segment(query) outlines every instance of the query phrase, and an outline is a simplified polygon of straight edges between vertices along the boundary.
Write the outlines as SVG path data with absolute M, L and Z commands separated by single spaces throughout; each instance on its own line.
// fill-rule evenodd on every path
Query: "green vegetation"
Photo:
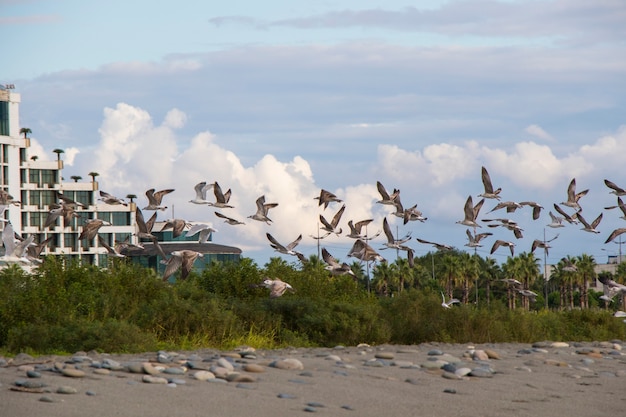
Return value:
M 264 348 L 288 346 L 322 346 L 389 343 L 408 344 L 436 341 L 453 343 L 530 342 L 541 340 L 599 340 L 626 339 L 626 324 L 616 318 L 594 291 L 581 291 L 581 282 L 574 273 L 557 270 L 550 282 L 548 301 L 550 309 L 544 309 L 543 282 L 532 254 L 511 258 L 501 268 L 490 260 L 454 252 L 444 254 L 437 252 L 415 260 L 416 266 L 410 269 L 404 260 L 372 267 L 370 288 L 363 265 L 356 263 L 352 266 L 358 279 L 349 276 L 331 277 L 313 255 L 305 266 L 274 258 L 262 268 L 246 257 L 236 264 L 215 263 L 201 273 L 192 273 L 188 279 L 174 284 L 164 283 L 154 271 L 114 258 L 106 269 L 66 261 L 58 257 L 49 257 L 31 274 L 14 265 L 0 271 L 0 348 L 7 353 L 29 352 L 40 354 L 94 349 L 109 352 L 137 352 L 161 349 L 194 349 L 208 347 L 227 349 L 242 345 Z M 269 299 L 267 289 L 255 287 L 266 277 L 279 277 L 297 290 L 275 299 Z M 539 295 L 534 303 L 510 291 L 500 279 L 514 277 Z M 441 291 L 463 301 L 450 309 L 441 308 Z M 594 259 L 581 258 L 582 280 L 594 279 L 589 266 Z

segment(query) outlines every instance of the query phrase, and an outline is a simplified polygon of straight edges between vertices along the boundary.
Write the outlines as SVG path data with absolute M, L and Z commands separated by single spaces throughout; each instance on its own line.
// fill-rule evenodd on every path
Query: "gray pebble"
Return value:
M 39 401 L 48 403 L 52 403 L 57 402 L 51 397 L 47 396 L 43 396 L 39 398 Z
M 295 395 L 283 393 L 279 393 L 277 396 L 278 398 L 285 399 L 296 399 L 297 397 Z
M 307 406 L 318 408 L 324 408 L 325 406 L 324 404 L 317 402 L 309 402 L 308 401 Z
M 455 394 L 458 392 L 455 389 L 451 388 L 447 388 L 443 390 L 444 393 Z
M 89 396 L 94 396 L 97 394 L 93 391 L 89 390 L 87 392 L 86 390 L 86 395 Z
M 77 393 L 77 389 L 73 387 L 69 386 L 60 386 L 56 391 L 57 393 L 62 394 L 75 394 Z
M 30 378 L 41 378 L 41 373 L 37 371 L 33 370 L 30 370 L 26 372 L 26 375 Z

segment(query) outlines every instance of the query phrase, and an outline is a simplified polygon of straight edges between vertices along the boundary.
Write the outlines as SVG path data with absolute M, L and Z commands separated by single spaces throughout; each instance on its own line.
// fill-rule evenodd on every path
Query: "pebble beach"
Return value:
M 544 342 L 529 344 L 447 344 L 338 346 L 331 348 L 288 348 L 276 350 L 259 350 L 243 347 L 229 351 L 207 349 L 190 352 L 147 352 L 142 354 L 120 355 L 95 352 L 78 352 L 73 355 L 32 357 L 26 354 L 0 358 L 0 414 L 4 416 L 87 416 L 94 417 L 117 416 L 249 416 L 262 417 L 316 413 L 331 416 L 504 416 L 557 416 L 624 415 L 626 411 L 626 352 L 621 341 L 585 342 Z

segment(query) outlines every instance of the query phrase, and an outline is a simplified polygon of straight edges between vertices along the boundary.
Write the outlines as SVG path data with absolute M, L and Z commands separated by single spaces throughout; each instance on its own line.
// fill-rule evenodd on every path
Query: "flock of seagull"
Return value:
M 501 201 L 502 188 L 494 188 L 487 168 L 481 167 L 483 190 L 475 204 L 471 194 L 467 197 L 463 212 L 465 217 L 455 223 L 465 226 L 468 242 L 464 245 L 471 248 L 482 247 L 482 241 L 494 234 L 490 232 L 477 232 L 483 222 L 489 228 L 503 228 L 511 231 L 516 240 L 523 237 L 523 230 L 517 222 L 508 218 L 500 217 L 477 219 L 486 200 L 496 200 L 497 204 L 487 213 L 503 210 L 510 214 L 526 206 L 532 208 L 532 219 L 536 220 L 540 218 L 543 207 L 535 201 Z M 165 254 L 152 230 L 156 221 L 157 212 L 167 210 L 162 200 L 175 189 L 156 190 L 152 188 L 144 192 L 149 203 L 142 209 L 136 208 L 136 236 L 142 240 L 148 240 L 153 243 L 166 265 L 162 280 L 167 280 L 181 268 L 181 279 L 186 279 L 193 267 L 193 262 L 204 254 L 191 250 L 178 250 Z M 367 235 L 367 229 L 374 219 L 348 220 L 349 230 L 343 235 L 355 240 L 347 255 L 366 263 L 385 262 L 385 258 L 371 245 L 371 241 L 383 233 L 386 239 L 379 250 L 392 249 L 406 253 L 409 266 L 413 267 L 414 250 L 407 243 L 412 239 L 410 231 L 401 237 L 394 237 L 387 216 L 382 221 L 382 231 Z M 589 223 L 582 214 L 581 200 L 588 193 L 588 189 L 577 192 L 575 178 L 569 183 L 566 201 L 552 204 L 555 212 L 549 211 L 551 221 L 546 226 L 557 229 L 570 224 L 582 224 L 582 230 L 594 234 L 600 233 L 597 228 L 603 217 L 602 213 Z M 1 236 L 6 253 L 0 260 L 9 263 L 31 264 L 39 262 L 39 256 L 50 238 L 35 244 L 33 237 L 22 238 L 7 221 Z M 101 227 L 111 225 L 106 221 L 96 218 L 85 220 L 78 239 L 90 242 L 97 237 L 100 245 L 113 257 L 125 257 L 131 251 L 144 249 L 143 245 L 132 245 L 128 240 L 110 246 L 98 234 Z M 389 192 L 379 180 L 376 186 L 381 198 L 375 203 L 393 207 L 391 215 L 401 219 L 404 225 L 413 221 L 424 222 L 428 220 L 415 204 L 406 209 L 401 201 L 399 188 Z M 194 186 L 194 196 L 189 203 L 221 209 L 230 209 L 231 189 L 224 192 L 218 183 L 202 181 Z M 85 206 L 57 192 L 58 202 L 52 205 L 43 226 L 44 230 L 55 225 L 60 217 L 64 227 L 69 226 L 72 219 L 80 217 L 75 208 Z M 216 229 L 206 224 L 193 224 L 183 219 L 171 219 L 166 221 L 163 230 L 171 228 L 175 238 L 186 231 L 186 236 L 199 235 L 198 243 L 205 243 Z M 320 229 L 324 234 L 310 237 L 320 240 L 332 234 L 340 236 L 343 232 L 340 222 L 346 208 L 344 203 L 330 219 L 323 214 L 319 214 Z M 279 253 L 297 257 L 303 264 L 309 260 L 295 249 L 302 240 L 302 233 L 290 243 L 283 244 L 270 234 L 266 233 L 270 246 Z M 355 275 L 349 265 L 338 261 L 326 248 L 322 248 L 322 257 L 326 269 L 333 275 Z M 256 211 L 247 218 L 270 225 L 274 222 L 268 215 L 270 210 L 277 207 L 279 203 L 267 203 L 264 194 L 256 199 Z M 624 214 L 620 217 L 626 220 L 626 206 L 620 197 L 626 196 L 626 190 L 605 179 L 604 184 L 617 196 L 617 205 L 606 207 L 607 211 L 617 208 Z M 270 289 L 272 297 L 280 296 L 287 290 L 293 291 L 293 287 L 277 278 L 273 280 L 268 279 L 259 285 Z M 324 210 L 343 201 L 330 191 L 322 189 L 319 196 L 313 197 Z M 490 255 L 502 247 L 508 248 L 512 257 L 516 243 L 512 240 L 496 239 L 491 246 Z M 100 190 L 99 201 L 111 205 L 129 205 L 125 200 Z M 416 237 L 418 243 L 431 245 L 439 251 L 453 250 L 453 246 Z M 534 239 L 531 248 L 531 253 L 540 248 L 547 252 L 551 243 L 558 235 L 549 240 Z M 10 204 L 20 205 L 9 194 L 3 191 L 0 195 L 0 210 L 5 211 Z M 218 210 L 214 214 L 230 226 L 244 225 L 244 221 L 227 216 Z M 616 229 L 606 238 L 606 244 L 626 232 L 625 227 Z M 144 220 L 143 211 L 155 211 L 148 221 Z M 454 300 L 446 302 L 444 296 L 443 307 L 453 304 Z M 209 190 L 213 191 L 214 199 L 207 198 Z M 521 295 L 525 290 L 517 288 Z

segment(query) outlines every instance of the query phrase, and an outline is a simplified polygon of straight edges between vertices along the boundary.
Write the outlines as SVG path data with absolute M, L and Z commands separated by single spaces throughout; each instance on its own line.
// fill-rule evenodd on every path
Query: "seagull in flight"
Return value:
M 160 262 L 167 264 L 164 272 L 162 280 L 166 281 L 179 269 L 181 269 L 181 275 L 180 279 L 183 280 L 187 278 L 193 268 L 193 264 L 198 257 L 203 257 L 202 253 L 191 250 L 180 250 L 171 252 L 169 259 Z
M 492 254 L 501 246 L 509 247 L 511 254 L 512 258 L 514 255 L 514 251 L 515 243 L 508 241 L 500 240 L 496 240 L 493 245 L 491 249 L 490 254 Z
M 473 205 L 471 194 L 466 201 L 464 208 L 464 219 L 456 222 L 457 224 L 461 224 L 467 226 L 476 228 L 477 227 L 481 227 L 476 221 L 479 212 L 485 200 L 484 198 L 479 201 L 476 205 Z
M 186 237 L 194 236 L 194 235 L 198 234 L 199 238 L 197 243 L 204 243 L 208 242 L 210 237 L 212 233 L 217 232 L 217 230 L 207 224 L 202 223 L 192 224 L 186 234 Z
M 454 304 L 460 304 L 460 300 L 459 300 L 456 298 L 452 298 L 447 301 L 446 300 L 443 292 L 441 292 L 442 300 L 441 306 L 449 309 Z
M 270 242 L 270 246 L 280 253 L 290 255 L 296 256 L 297 252 L 293 250 L 299 243 L 302 238 L 302 233 L 293 241 L 287 245 L 283 245 L 276 240 L 270 233 L 266 233 L 266 236 Z
M 285 282 L 278 278 L 272 279 L 266 278 L 262 283 L 254 286 L 257 287 L 264 287 L 270 289 L 270 294 L 269 296 L 271 299 L 280 297 L 287 291 L 295 292 L 294 288 L 290 284 Z
M 244 225 L 245 223 L 243 222 L 230 217 L 226 216 L 219 212 L 215 212 L 215 215 L 220 218 L 224 219 L 224 222 L 229 224 L 232 225 Z
M 583 225 L 584 226 L 581 230 L 592 233 L 600 233 L 596 228 L 599 224 L 602 219 L 603 215 L 603 213 L 599 213 L 601 214 L 590 224 L 588 223 L 580 213 L 579 214 L 578 212 L 577 217 Z
M 201 205 L 205 205 L 211 202 L 207 200 L 207 191 L 213 187 L 215 183 L 207 183 L 206 180 L 198 183 L 194 186 L 195 196 L 192 200 L 189 200 L 190 203 Z
M 494 190 L 490 176 L 486 168 L 483 166 L 481 169 L 481 176 L 484 188 L 484 192 L 477 197 L 480 197 L 500 200 L 500 196 L 501 188 L 498 188 Z
M 145 194 L 148 200 L 148 205 L 141 210 L 158 210 L 165 211 L 168 207 L 166 206 L 161 206 L 162 200 L 164 196 L 174 191 L 174 189 L 166 189 L 155 192 L 155 188 L 150 188 L 152 189 L 147 190 Z
M 410 239 L 411 232 L 408 233 L 403 237 L 399 239 L 395 239 L 392 232 L 389 224 L 386 217 L 383 220 L 383 230 L 387 238 L 387 242 L 385 244 L 386 248 L 381 248 L 384 249 L 390 248 L 393 249 L 399 249 L 406 250 L 401 246 L 405 243 Z
M 318 206 L 324 205 L 325 210 L 328 206 L 330 202 L 336 202 L 340 203 L 344 200 L 338 199 L 336 195 L 327 190 L 321 189 L 319 197 L 315 197 L 313 198 L 319 200 Z
M 337 235 L 341 234 L 342 230 L 341 228 L 337 228 L 342 215 L 345 210 L 346 206 L 345 207 L 345 203 L 334 216 L 330 223 L 329 223 L 321 213 L 319 216 L 320 222 L 324 225 L 320 229 L 333 233 Z
M 101 197 L 98 199 L 109 205 L 119 205 L 128 206 L 128 204 L 123 200 L 110 194 L 103 191 L 100 191 L 99 193 Z
M 465 246 L 477 248 L 475 247 L 483 247 L 480 243 L 481 240 L 488 236 L 491 236 L 492 234 L 491 232 L 487 232 L 474 234 L 469 230 L 471 229 L 466 229 L 466 233 L 469 241 Z
M 568 187 L 567 194 L 567 200 L 560 204 L 580 211 L 581 207 L 578 202 L 580 199 L 582 197 L 588 193 L 589 189 L 576 193 L 576 181 L 574 177 L 571 181 Z
M 354 277 L 355 275 L 354 273 L 348 264 L 344 262 L 340 264 L 328 251 L 326 248 L 322 248 L 322 258 L 326 264 L 325 269 L 329 271 L 333 276 L 342 275 L 350 275 Z
M 620 187 L 611 181 L 605 178 L 604 182 L 607 187 L 612 189 L 613 190 L 609 192 L 613 194 L 614 194 L 618 196 L 626 196 L 626 189 Z
M 444 244 L 429 241 L 418 238 L 416 238 L 417 241 L 424 244 L 429 244 L 435 247 L 437 250 L 444 251 L 452 250 L 453 248 L 452 246 Z
M 255 214 L 248 216 L 248 218 L 267 223 L 269 225 L 273 221 L 267 216 L 269 209 L 276 207 L 279 203 L 265 203 L 265 195 L 259 197 L 256 201 L 257 210 Z
M 234 208 L 233 206 L 228 204 L 232 193 L 230 188 L 224 194 L 217 181 L 213 185 L 213 190 L 216 201 L 206 203 L 210 206 L 221 208 Z
M 365 219 L 367 220 L 362 220 L 355 223 L 354 224 L 352 220 L 348 221 L 348 225 L 350 229 L 350 233 L 345 236 L 355 239 L 371 240 L 381 234 L 380 230 L 374 235 L 370 237 L 361 233 L 362 229 L 373 221 L 373 219 Z
M 396 198 L 398 198 L 401 190 L 395 189 L 390 195 L 380 181 L 377 181 L 377 189 L 381 196 L 381 200 L 378 200 L 377 203 L 387 205 L 396 205 Z

